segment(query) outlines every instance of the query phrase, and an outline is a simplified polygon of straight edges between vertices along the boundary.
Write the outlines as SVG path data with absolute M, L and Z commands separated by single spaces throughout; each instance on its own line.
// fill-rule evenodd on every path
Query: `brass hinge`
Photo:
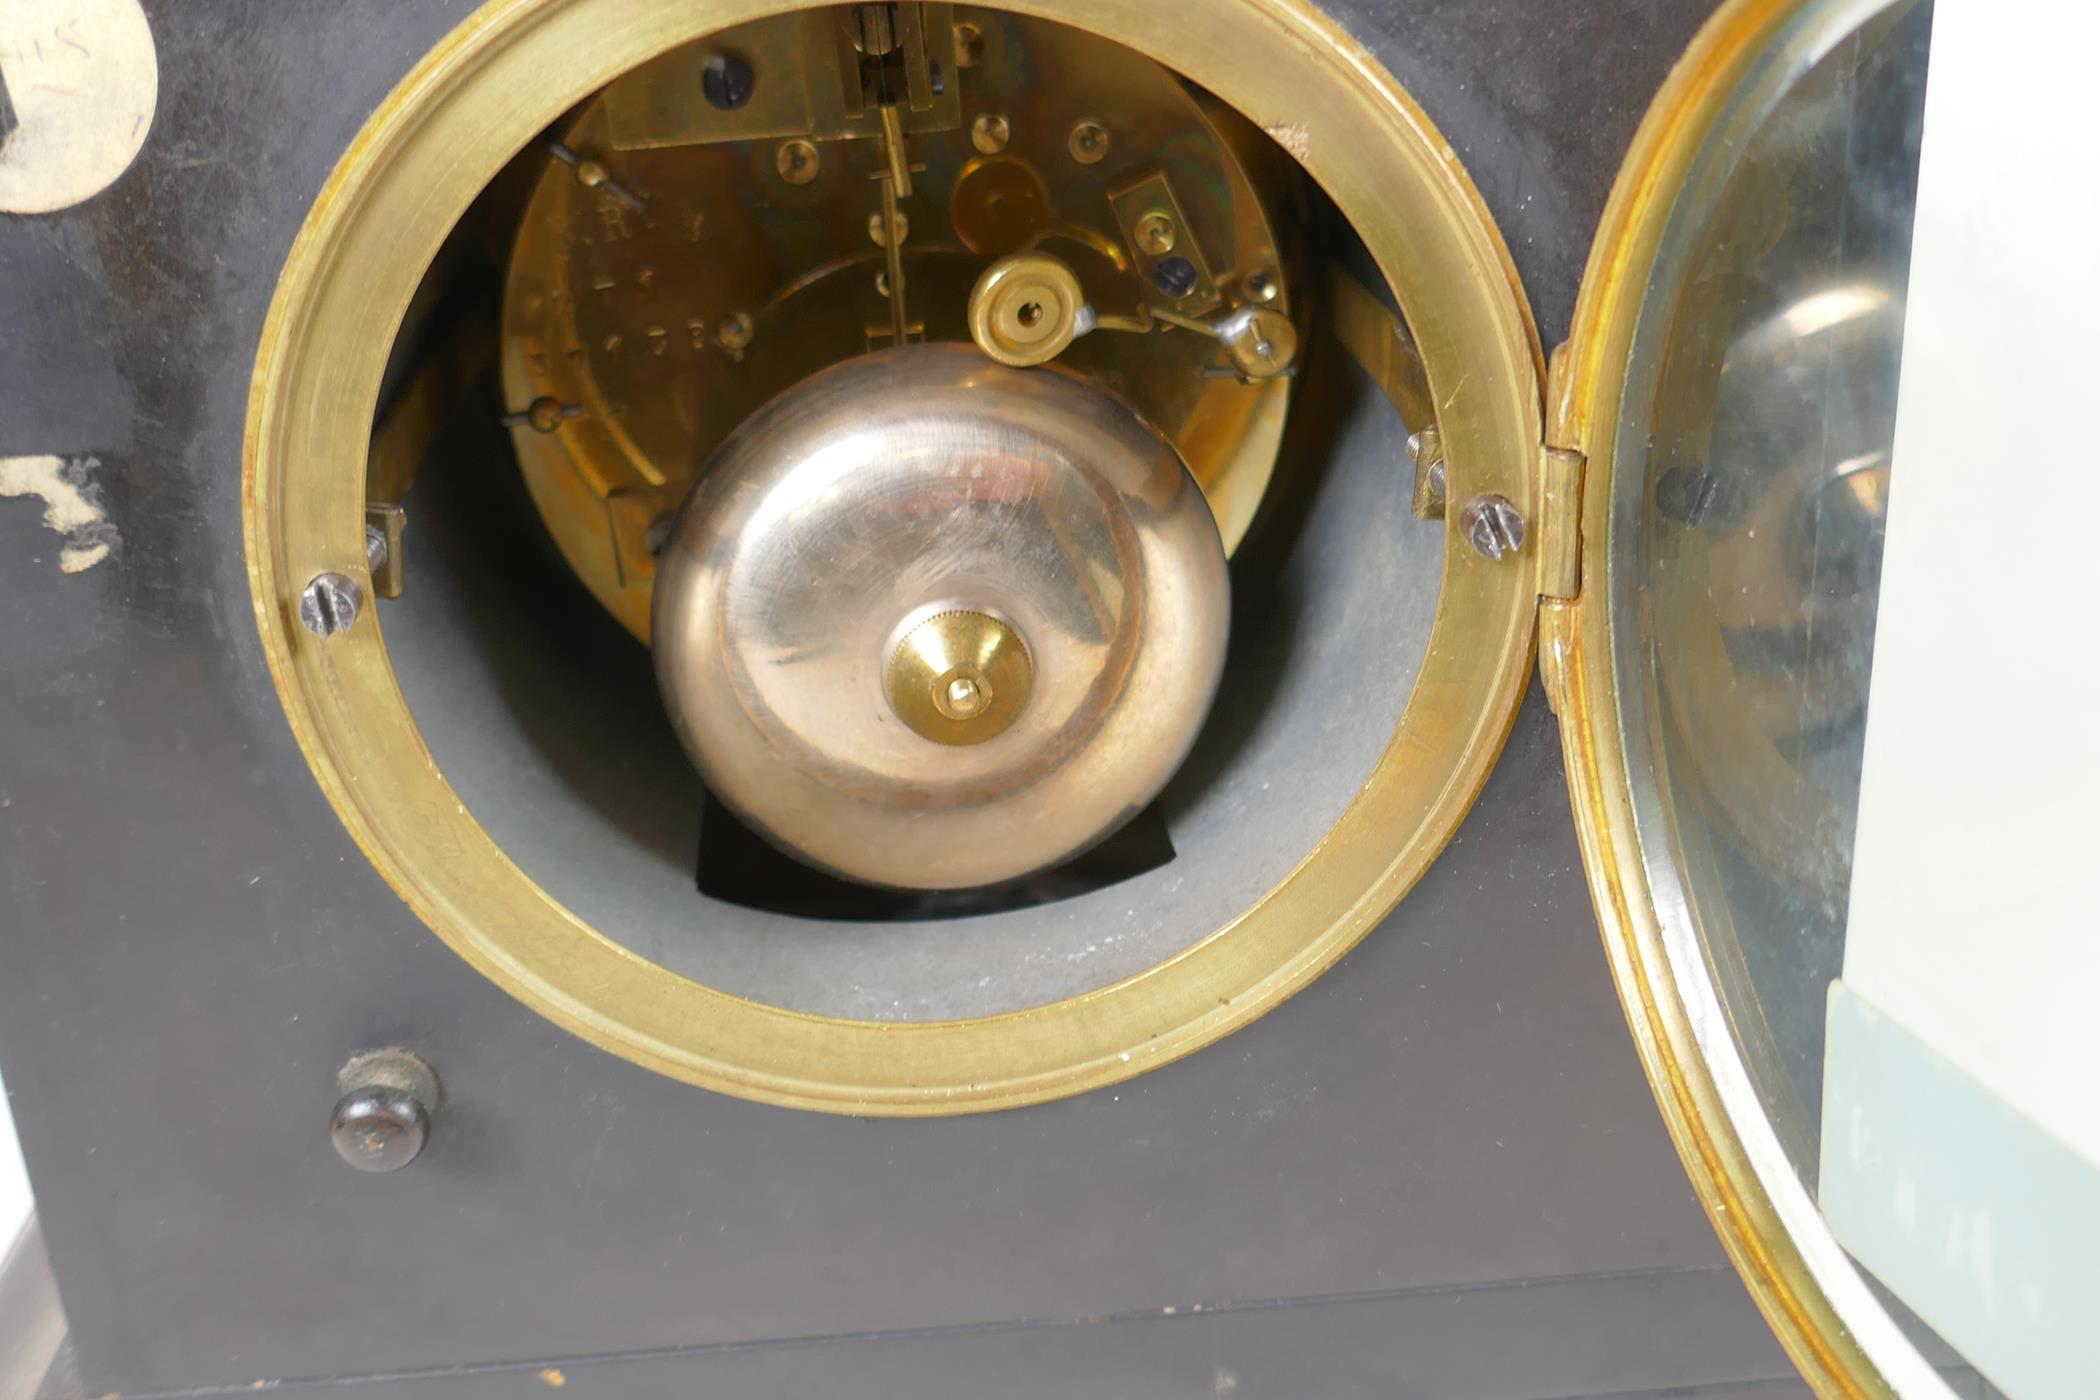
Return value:
M 1557 715 L 1563 712 L 1576 641 L 1577 610 L 1573 604 L 1581 592 L 1581 518 L 1586 459 L 1582 452 L 1560 445 L 1573 440 L 1568 375 L 1570 356 L 1564 344 L 1550 357 L 1546 393 L 1546 425 L 1541 451 L 1541 554 L 1538 665 L 1550 709 Z
M 1585 459 L 1576 451 L 1548 446 L 1541 449 L 1540 593 L 1545 599 L 1570 600 L 1580 596 L 1580 563 L 1581 497 Z
M 1577 609 L 1573 603 L 1580 593 L 1580 522 L 1584 456 L 1563 448 L 1541 447 L 1542 502 L 1538 665 L 1550 710 L 1558 716 L 1563 710 L 1569 661 L 1573 648 Z
M 1541 597 L 1568 601 L 1579 596 L 1581 585 L 1580 526 L 1585 459 L 1582 453 L 1560 445 L 1570 441 L 1571 402 L 1569 393 L 1570 347 L 1566 343 L 1556 348 L 1549 359 L 1545 398 L 1545 433 L 1541 459 Z

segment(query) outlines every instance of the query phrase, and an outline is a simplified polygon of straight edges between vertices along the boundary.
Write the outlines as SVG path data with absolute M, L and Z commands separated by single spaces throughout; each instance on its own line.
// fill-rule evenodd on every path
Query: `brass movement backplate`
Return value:
M 1291 387 L 1285 375 L 1248 381 L 1225 343 L 1191 317 L 1250 305 L 1290 313 L 1290 282 L 1269 212 L 1281 195 L 1254 128 L 1135 51 L 1067 26 L 1001 12 L 902 4 L 831 7 L 742 24 L 668 52 L 608 85 L 557 132 L 516 239 L 505 300 L 501 366 L 513 436 L 532 498 L 571 567 L 631 633 L 648 639 L 656 549 L 703 464 L 753 410 L 822 367 L 896 342 L 969 340 L 969 293 L 988 265 L 1015 253 L 1041 254 L 1072 270 L 1086 299 L 1080 334 L 1058 361 L 1103 383 L 1169 437 L 1206 494 L 1229 551 L 1245 531 L 1273 468 Z

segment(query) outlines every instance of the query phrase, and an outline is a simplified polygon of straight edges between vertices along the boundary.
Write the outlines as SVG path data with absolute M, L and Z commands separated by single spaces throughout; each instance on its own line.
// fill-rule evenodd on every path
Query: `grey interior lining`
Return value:
M 1388 403 L 1370 391 L 1297 410 L 1339 415 L 1323 428 L 1325 465 L 1288 443 L 1277 474 L 1322 471 L 1289 537 L 1260 564 L 1235 560 L 1235 625 L 1224 688 L 1195 752 L 1161 798 L 1177 858 L 1115 886 L 1016 912 L 927 922 L 835 923 L 784 916 L 707 899 L 693 885 L 701 789 L 659 710 L 646 655 L 565 578 L 539 592 L 510 586 L 475 561 L 494 533 L 519 524 L 487 514 L 488 492 L 432 482 L 459 462 L 433 463 L 410 500 L 409 591 L 381 607 L 381 625 L 399 681 L 432 754 L 473 815 L 545 891 L 608 936 L 657 963 L 722 991 L 800 1011 L 866 1019 L 915 1020 L 978 1016 L 1043 1004 L 1107 985 L 1173 956 L 1238 914 L 1300 862 L 1359 790 L 1392 733 L 1419 669 L 1434 614 L 1441 564 L 1441 525 L 1411 517 L 1403 427 Z M 472 471 L 516 473 L 500 444 Z

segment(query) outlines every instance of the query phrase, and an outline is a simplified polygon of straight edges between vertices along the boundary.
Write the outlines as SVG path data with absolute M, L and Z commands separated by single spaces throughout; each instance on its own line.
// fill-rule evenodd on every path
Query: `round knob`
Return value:
M 1109 393 L 1063 370 L 1005 368 L 964 344 L 883 350 L 819 372 L 754 414 L 707 466 L 669 532 L 655 584 L 653 645 L 660 688 L 677 732 L 715 796 L 797 858 L 855 880 L 892 887 L 946 889 L 985 885 L 1053 866 L 1093 844 L 1145 807 L 1188 754 L 1221 679 L 1230 593 L 1222 545 L 1204 496 L 1169 443 Z
M 337 1073 L 341 1095 L 330 1117 L 330 1139 L 338 1155 L 349 1165 L 361 1171 L 379 1173 L 395 1171 L 412 1163 L 421 1153 L 428 1139 L 437 1093 L 436 1076 L 422 1060 L 406 1051 L 386 1050 L 356 1056 Z

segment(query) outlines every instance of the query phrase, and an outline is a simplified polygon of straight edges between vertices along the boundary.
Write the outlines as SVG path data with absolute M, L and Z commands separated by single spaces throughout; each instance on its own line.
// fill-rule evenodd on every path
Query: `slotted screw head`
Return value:
M 318 574 L 301 593 L 298 610 L 301 623 L 317 636 L 331 637 L 346 631 L 354 624 L 363 604 L 362 586 L 347 575 L 331 571 Z
M 1526 525 L 1524 517 L 1506 497 L 1494 494 L 1485 494 L 1469 500 L 1460 517 L 1460 526 L 1467 540 L 1480 555 L 1492 560 L 1500 560 L 1519 551 L 1525 539 Z
M 740 109 L 749 102 L 756 85 L 756 75 L 751 65 L 738 54 L 719 54 L 707 60 L 702 69 L 702 91 L 706 101 L 717 110 L 730 111 Z

